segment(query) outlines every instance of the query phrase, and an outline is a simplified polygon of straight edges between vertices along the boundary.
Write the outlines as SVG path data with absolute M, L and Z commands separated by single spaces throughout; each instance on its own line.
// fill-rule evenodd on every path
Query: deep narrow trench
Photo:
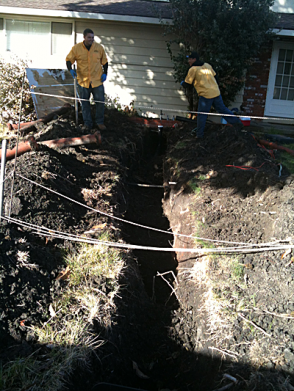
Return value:
M 131 167 L 128 179 L 129 205 L 126 218 L 139 224 L 171 232 L 168 219 L 163 214 L 162 204 L 163 194 L 163 187 L 153 187 L 163 185 L 163 172 L 162 168 L 166 142 L 165 137 L 161 131 L 147 130 L 143 138 L 141 158 Z M 171 288 L 176 274 L 177 262 L 175 253 L 171 252 L 157 251 L 135 250 L 134 254 L 137 260 L 146 291 L 154 302 L 172 307 L 177 305 Z M 173 235 L 142 228 L 133 225 L 129 225 L 124 231 L 126 241 L 132 244 L 163 248 L 172 247 Z M 150 187 L 146 186 L 137 186 L 136 184 L 150 185 Z
M 214 374 L 221 364 L 217 361 L 186 347 L 176 333 L 184 334 L 181 323 L 184 318 L 181 314 L 181 309 L 176 297 L 173 293 L 175 288 L 174 279 L 177 275 L 177 268 L 178 264 L 175 252 L 136 250 L 132 252 L 136 257 L 143 282 L 147 293 L 154 305 L 143 307 L 144 318 L 139 311 L 138 316 L 134 315 L 140 329 L 139 336 L 139 345 L 138 362 L 150 377 L 148 381 L 136 380 L 131 385 L 145 390 L 152 391 L 160 389 L 176 389 L 184 391 L 201 390 L 208 390 L 214 379 Z M 162 204 L 164 193 L 163 187 L 146 187 L 138 186 L 134 184 L 163 186 L 163 163 L 166 156 L 166 139 L 155 131 L 147 130 L 144 135 L 140 157 L 134 165 L 130 167 L 128 179 L 128 194 L 129 206 L 125 217 L 129 220 L 139 224 L 171 232 L 168 219 L 164 216 Z M 146 229 L 132 225 L 125 225 L 122 232 L 127 243 L 163 248 L 172 248 L 173 240 L 173 235 Z M 186 342 L 191 339 L 187 333 L 185 337 Z M 130 384 L 129 378 L 126 384 Z M 132 357 L 135 352 L 131 351 Z

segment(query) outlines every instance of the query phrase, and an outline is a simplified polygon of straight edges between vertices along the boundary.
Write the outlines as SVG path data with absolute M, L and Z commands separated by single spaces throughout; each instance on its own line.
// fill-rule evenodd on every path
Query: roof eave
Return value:
M 160 24 L 161 22 L 158 18 L 138 16 L 122 15 L 116 14 L 112 14 L 92 13 L 71 11 L 57 10 L 50 10 L 30 8 L 10 7 L 0 6 L 0 13 L 5 14 L 23 15 L 30 16 L 54 17 L 71 18 L 80 19 L 103 20 L 107 21 L 128 22 L 135 23 L 156 24 Z M 162 19 L 162 21 L 168 22 L 171 19 Z
M 281 29 L 275 28 L 274 30 L 273 28 L 273 33 L 274 33 L 279 36 L 286 36 L 293 37 L 294 35 L 294 30 L 286 29 Z

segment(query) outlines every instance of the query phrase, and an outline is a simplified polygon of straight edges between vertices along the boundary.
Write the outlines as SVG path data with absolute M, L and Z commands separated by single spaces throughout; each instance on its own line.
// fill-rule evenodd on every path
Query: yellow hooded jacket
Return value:
M 220 91 L 217 83 L 214 76 L 217 75 L 209 63 L 205 63 L 201 66 L 193 66 L 189 70 L 187 75 L 184 81 L 189 84 L 193 84 L 199 96 L 202 96 L 207 99 L 211 99 L 216 97 L 220 95 Z
M 83 42 L 81 42 L 73 46 L 70 52 L 66 57 L 66 61 L 71 61 L 72 65 L 76 60 L 77 64 L 77 80 L 79 85 L 88 89 L 91 83 L 93 88 L 100 86 L 102 84 L 101 79 L 103 72 L 102 66 L 108 62 L 103 46 L 95 42 L 94 41 L 89 50 L 86 48 Z

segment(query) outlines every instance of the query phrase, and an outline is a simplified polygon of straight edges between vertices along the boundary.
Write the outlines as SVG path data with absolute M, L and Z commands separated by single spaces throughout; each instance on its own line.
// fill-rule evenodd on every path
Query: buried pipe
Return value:
M 19 126 L 20 126 L 21 132 L 23 135 L 36 130 L 36 126 L 38 123 L 42 123 L 46 124 L 58 116 L 61 115 L 65 114 L 73 108 L 70 104 L 66 103 L 65 105 L 60 108 L 50 113 L 44 117 L 35 121 L 27 122 L 29 123 L 21 123 Z M 18 126 L 19 125 L 12 124 L 8 123 L 10 124 L 7 124 L 8 130 L 14 130 L 18 129 Z
M 101 135 L 99 131 L 98 131 L 93 134 L 86 135 L 79 137 L 71 138 L 67 138 L 52 140 L 45 141 L 37 143 L 34 137 L 30 137 L 27 141 L 19 144 L 17 148 L 16 147 L 11 150 L 7 150 L 6 155 L 6 160 L 12 160 L 16 156 L 20 156 L 25 153 L 35 150 L 39 150 L 41 145 L 45 145 L 50 148 L 58 148 L 63 149 L 61 148 L 71 147 L 90 144 L 96 144 L 100 145 L 102 141 L 101 139 Z M 2 162 L 2 149 L 0 152 L 0 159 Z
M 37 150 L 39 149 L 38 145 L 33 137 L 30 137 L 30 139 L 28 141 L 24 142 L 18 144 L 18 146 L 12 149 L 6 151 L 6 161 L 11 160 L 17 156 L 20 156 L 27 152 L 29 152 L 33 150 Z M 2 162 L 2 149 L 0 152 L 0 159 Z
M 54 140 L 39 142 L 39 144 L 49 146 L 47 147 L 54 148 L 64 148 L 74 146 L 84 145 L 88 144 L 97 143 L 99 146 L 101 143 L 101 135 L 99 131 L 98 131 L 93 134 L 91 134 L 79 137 L 71 138 L 66 138 Z
M 271 149 L 275 149 L 284 151 L 290 154 L 290 155 L 294 156 L 294 150 L 292 150 L 288 148 L 277 144 L 272 142 L 269 142 L 265 140 L 258 140 L 260 144 L 266 146 Z

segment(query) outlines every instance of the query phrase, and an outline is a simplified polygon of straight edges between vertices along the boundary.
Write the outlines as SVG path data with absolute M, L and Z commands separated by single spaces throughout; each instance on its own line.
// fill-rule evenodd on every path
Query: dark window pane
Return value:
M 279 56 L 278 60 L 280 61 L 284 61 L 285 59 L 286 50 L 284 49 L 280 49 L 279 52 Z
M 52 22 L 52 33 L 55 34 L 60 34 L 71 35 L 72 33 L 72 23 L 66 23 Z
M 291 63 L 285 63 L 284 74 L 289 75 L 291 70 Z
M 277 73 L 278 74 L 283 74 L 284 67 L 284 63 L 280 62 L 278 62 Z
M 64 48 L 69 46 L 70 47 L 72 43 L 72 23 L 52 22 L 52 28 L 51 26 L 52 32 L 52 54 L 61 54 L 64 50 Z
M 0 30 L 3 30 L 3 18 L 0 18 Z
M 284 87 L 288 87 L 289 86 L 289 82 L 290 78 L 289 76 L 284 76 L 283 79 L 282 86 Z
M 277 75 L 276 77 L 275 86 L 281 86 L 282 84 L 282 76 Z
M 274 91 L 273 99 L 279 99 L 280 95 L 280 93 L 281 89 L 279 88 L 275 88 Z
M 281 91 L 281 95 L 280 100 L 287 100 L 288 89 L 282 88 Z
M 290 80 L 290 87 L 293 88 L 294 88 L 294 77 L 291 77 Z
M 289 100 L 293 101 L 294 99 L 294 89 L 290 89 L 289 92 L 288 96 L 288 100 Z
M 287 50 L 286 55 L 286 61 L 291 62 L 292 62 L 293 52 L 293 50 Z

